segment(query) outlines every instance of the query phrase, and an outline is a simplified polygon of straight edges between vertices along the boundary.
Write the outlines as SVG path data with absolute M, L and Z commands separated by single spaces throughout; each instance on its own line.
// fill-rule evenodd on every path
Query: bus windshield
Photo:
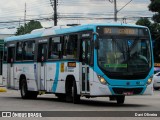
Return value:
M 130 74 L 138 73 L 143 72 L 148 72 L 151 66 L 151 54 L 150 43 L 149 38 L 139 37 L 134 36 L 130 37 L 124 36 L 102 36 L 104 37 L 99 37 L 99 41 L 98 58 L 98 64 L 100 68 L 107 72 L 116 72 L 120 73 L 124 72 L 127 76 L 127 73 Z

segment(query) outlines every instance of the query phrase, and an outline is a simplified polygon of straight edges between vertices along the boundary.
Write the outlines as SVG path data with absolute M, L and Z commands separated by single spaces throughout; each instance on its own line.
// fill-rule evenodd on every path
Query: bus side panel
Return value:
M 68 75 L 73 75 L 75 79 L 77 86 L 77 94 L 80 94 L 80 85 L 79 82 L 80 84 L 79 80 L 79 78 L 80 80 L 79 75 L 80 77 L 79 72 L 80 74 L 79 69 L 80 71 L 79 67 L 79 63 L 76 63 L 76 66 L 72 67 L 70 67 L 68 66 L 68 62 L 63 62 L 65 63 L 61 62 L 63 63 L 59 63 L 59 76 L 57 86 L 57 88 L 55 92 L 58 93 L 65 93 L 65 85 L 66 79 Z
M 56 63 L 47 63 L 46 66 L 46 71 L 47 69 L 46 76 L 46 88 L 47 92 L 53 92 L 52 89 L 53 83 L 55 78 L 56 70 Z
M 2 78 L 2 85 L 7 86 L 7 78 L 8 80 L 7 75 L 7 63 L 6 63 L 2 65 L 4 66 L 3 67 Z M 0 82 L 0 84 L 1 84 L 1 83 Z
M 22 66 L 21 64 L 14 64 L 14 79 L 15 77 L 14 81 L 15 85 L 14 83 L 14 89 L 19 89 L 19 83 L 20 75 L 21 75 L 23 71 Z
M 24 74 L 26 74 L 27 83 L 28 87 L 28 90 L 33 91 L 38 91 L 38 89 L 37 82 L 35 81 L 37 81 L 35 67 L 34 69 L 34 64 L 33 63 L 31 64 L 24 64 L 23 70 Z
M 19 83 L 20 77 L 21 75 L 25 75 L 27 82 L 28 90 L 31 91 L 37 91 L 37 86 L 36 81 L 34 68 L 34 64 L 32 63 L 30 64 L 16 64 L 15 68 L 14 69 L 15 74 L 14 72 L 16 79 L 15 84 L 15 88 L 18 89 L 19 89 Z

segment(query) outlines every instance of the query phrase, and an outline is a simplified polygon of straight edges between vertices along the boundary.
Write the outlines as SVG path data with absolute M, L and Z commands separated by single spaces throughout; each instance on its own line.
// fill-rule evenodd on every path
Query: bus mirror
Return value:
M 93 32 L 93 37 L 95 34 L 96 38 L 95 42 L 94 45 L 95 43 L 95 48 L 98 49 L 99 49 L 99 42 L 98 38 L 99 34 L 97 32 Z
M 99 34 L 97 32 L 93 32 L 92 34 L 97 36 L 98 38 Z

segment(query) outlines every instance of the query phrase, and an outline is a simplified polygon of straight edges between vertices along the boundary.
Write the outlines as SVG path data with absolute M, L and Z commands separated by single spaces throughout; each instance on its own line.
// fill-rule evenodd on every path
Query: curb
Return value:
M 0 92 L 7 92 L 6 88 L 0 87 Z

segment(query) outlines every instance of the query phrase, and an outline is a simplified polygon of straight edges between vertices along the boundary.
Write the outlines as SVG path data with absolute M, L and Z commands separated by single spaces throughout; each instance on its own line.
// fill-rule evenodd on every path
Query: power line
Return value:
M 114 21 L 117 21 L 117 16 L 118 12 L 119 12 L 129 4 L 132 0 L 131 0 L 124 5 L 123 7 L 118 10 L 117 7 L 117 0 L 109 0 L 109 2 L 113 3 L 114 1 Z
M 56 8 L 58 3 L 59 9 L 58 8 L 59 13 L 57 12 L 56 12 L 57 19 L 58 22 L 58 19 L 63 20 L 103 20 L 113 20 L 112 18 L 114 13 L 115 12 L 111 11 L 104 12 L 104 9 L 101 9 L 102 11 L 98 13 L 97 13 L 95 9 L 95 12 L 91 11 L 88 11 L 88 14 L 86 11 L 80 10 L 87 7 L 86 6 L 96 7 L 98 6 L 107 8 L 106 7 L 106 6 L 110 7 L 110 4 L 105 5 L 106 1 L 106 0 L 68 0 L 60 0 L 58 1 L 56 0 L 57 1 Z M 41 2 L 37 1 L 39 0 L 33 0 L 35 1 L 31 3 L 27 3 L 27 13 L 26 17 L 29 18 L 26 20 L 34 20 L 45 21 L 52 20 L 56 21 L 55 19 L 56 17 L 54 16 L 55 14 L 52 16 L 50 15 L 54 13 L 54 2 L 55 0 L 41 0 Z M 19 8 L 14 10 L 14 9 L 7 8 L 9 9 L 3 13 L 1 16 L 0 22 L 11 22 L 9 23 L 0 23 L 0 25 L 5 24 L 12 25 L 12 21 L 18 21 L 18 22 L 15 22 L 15 24 L 18 24 L 19 22 L 20 21 L 21 22 L 24 23 L 18 19 L 23 19 L 24 12 L 24 8 L 23 10 Z M 141 11 L 132 11 L 129 16 L 135 16 L 139 15 L 138 17 L 143 16 L 144 16 L 144 12 L 143 13 L 141 16 L 140 12 L 141 14 Z M 79 13 L 74 13 L 77 11 L 73 11 L 73 14 L 69 7 L 74 6 L 76 5 L 80 9 Z M 19 13 L 19 16 L 16 17 L 12 16 L 14 17 L 9 16 L 9 14 L 13 15 L 14 12 Z M 36 11 L 38 8 L 39 12 L 37 15 L 34 13 L 36 15 L 32 15 L 30 14 L 34 14 L 30 12 Z M 125 13 L 129 11 L 124 11 L 123 13 L 121 12 L 121 16 L 126 16 Z M 46 7 L 50 14 L 44 14 L 47 12 L 45 11 Z M 63 11 L 66 12 L 67 12 L 67 10 L 71 12 L 72 13 L 63 13 Z M 53 6 L 52 7 L 48 7 L 51 5 L 51 1 L 53 2 Z M 123 17 L 119 17 L 118 20 L 120 19 L 120 21 Z M 125 17 L 128 21 L 130 18 Z M 116 7 L 120 7 L 121 5 L 116 4 L 119 5 Z M 145 15 L 146 17 L 147 16 L 147 12 L 145 12 L 146 13 Z M 50 11 L 51 8 L 53 8 L 53 10 Z M 118 10 L 120 11 L 122 9 L 124 8 L 122 8 Z M 121 6 L 123 7 L 127 6 L 126 4 L 125 6 Z M 131 18 L 133 19 L 138 19 L 136 18 Z M 112 0 L 112 1 L 110 0 L 112 2 L 114 1 Z M 144 5 L 143 3 L 142 5 Z M 64 10 L 65 7 L 65 11 Z M 29 21 L 25 21 L 27 22 Z M 43 12 L 44 11 L 46 12 Z M 40 13 L 42 14 L 39 14 Z M 9 21 L 6 21 L 7 20 Z

